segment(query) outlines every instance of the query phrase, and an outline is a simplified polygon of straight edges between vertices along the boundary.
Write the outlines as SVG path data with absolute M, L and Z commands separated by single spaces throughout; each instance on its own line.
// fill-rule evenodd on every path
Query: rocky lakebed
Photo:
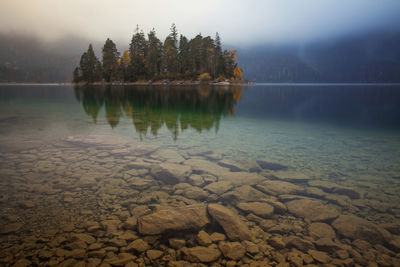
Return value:
M 61 141 L 37 147 L 4 150 L 0 154 L 0 266 L 167 266 L 175 267 L 198 266 L 400 266 L 400 206 L 399 179 L 380 180 L 375 177 L 361 177 L 357 180 L 345 179 L 330 179 L 324 176 L 306 174 L 282 162 L 274 162 L 264 159 L 238 158 L 197 146 L 188 146 L 184 148 L 162 147 L 143 142 L 135 142 L 114 136 L 100 135 L 74 135 Z

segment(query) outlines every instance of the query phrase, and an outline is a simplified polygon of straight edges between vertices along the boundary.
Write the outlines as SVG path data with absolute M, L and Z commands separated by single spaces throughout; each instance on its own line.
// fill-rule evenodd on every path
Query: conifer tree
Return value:
M 118 67 L 119 53 L 114 42 L 108 38 L 105 43 L 102 51 L 103 61 L 103 77 L 106 82 L 114 81 L 119 78 L 118 77 Z
M 184 75 L 186 75 L 190 74 L 191 67 L 190 64 L 190 53 L 189 55 L 190 49 L 188 40 L 185 36 L 181 35 L 180 34 L 179 49 L 178 59 L 179 63 L 179 72 Z
M 173 78 L 178 72 L 178 58 L 177 37 L 177 31 L 174 23 L 171 27 L 171 32 L 166 38 L 164 42 L 163 53 L 163 69 L 167 76 Z
M 145 70 L 145 59 L 147 51 L 147 42 L 145 37 L 143 31 L 139 31 L 139 27 L 137 26 L 135 33 L 132 38 L 130 45 L 129 52 L 130 55 L 129 78 L 131 81 L 135 81 L 139 79 L 143 79 L 146 73 Z
M 96 57 L 91 44 L 90 44 L 87 52 L 84 53 L 81 58 L 80 63 L 80 68 L 82 72 L 82 80 L 89 82 L 91 82 L 100 81 L 102 76 L 102 67 L 100 62 L 97 57 Z
M 145 60 L 146 76 L 151 79 L 155 77 L 160 73 L 162 60 L 162 44 L 160 40 L 156 37 L 156 33 L 154 29 L 149 32 L 148 37 L 148 47 L 147 54 Z

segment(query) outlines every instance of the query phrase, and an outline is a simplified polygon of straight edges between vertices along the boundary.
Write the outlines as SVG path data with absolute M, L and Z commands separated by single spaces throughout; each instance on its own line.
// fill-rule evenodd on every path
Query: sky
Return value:
M 188 0 L 45 0 L 0 0 L 0 32 L 30 34 L 46 40 L 56 40 L 69 36 L 82 37 L 95 41 L 102 41 L 109 37 L 115 41 L 129 43 L 137 24 L 146 33 L 154 27 L 160 40 L 165 38 L 169 32 L 171 24 L 175 23 L 179 32 L 191 39 L 200 32 L 203 36 L 214 36 L 218 31 L 224 43 L 240 45 L 270 43 L 307 42 L 311 41 L 344 36 L 378 30 L 391 31 L 400 29 L 400 0 L 240 0 L 204 0 L 200 1 Z

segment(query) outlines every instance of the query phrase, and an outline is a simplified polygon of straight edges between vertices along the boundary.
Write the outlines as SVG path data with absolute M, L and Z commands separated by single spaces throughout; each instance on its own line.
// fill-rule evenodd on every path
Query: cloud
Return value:
M 159 37 L 164 38 L 168 34 L 170 25 L 175 22 L 179 31 L 190 38 L 200 32 L 204 35 L 214 35 L 217 30 L 221 34 L 224 43 L 239 44 L 270 42 L 304 42 L 312 40 L 351 34 L 357 32 L 380 29 L 392 29 L 400 26 L 400 1 L 394 0 L 385 0 L 381 1 L 371 0 L 282 0 L 278 1 L 254 0 L 241 1 L 215 0 L 192 1 L 188 0 L 117 0 L 111 1 L 89 0 L 0 0 L 0 31 L 5 32 L 14 31 L 33 34 L 49 40 L 61 38 L 68 35 L 83 36 L 89 39 L 98 40 L 103 40 L 108 37 L 118 41 L 128 43 L 137 23 L 146 33 L 154 27 Z

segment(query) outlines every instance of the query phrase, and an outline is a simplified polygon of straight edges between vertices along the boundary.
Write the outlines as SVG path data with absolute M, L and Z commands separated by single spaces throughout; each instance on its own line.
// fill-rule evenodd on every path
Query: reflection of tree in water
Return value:
M 237 86 L 226 88 L 206 86 L 153 86 L 88 86 L 75 86 L 75 92 L 76 97 L 81 103 L 86 113 L 92 117 L 94 122 L 96 122 L 100 110 L 104 103 L 107 120 L 112 128 L 116 127 L 123 112 L 127 117 L 131 117 L 134 127 L 141 137 L 145 136 L 149 130 L 155 137 L 164 124 L 173 135 L 175 141 L 179 133 L 189 128 L 193 128 L 199 132 L 214 129 L 217 133 L 222 116 L 234 115 L 236 102 L 240 101 L 242 90 L 241 86 Z

